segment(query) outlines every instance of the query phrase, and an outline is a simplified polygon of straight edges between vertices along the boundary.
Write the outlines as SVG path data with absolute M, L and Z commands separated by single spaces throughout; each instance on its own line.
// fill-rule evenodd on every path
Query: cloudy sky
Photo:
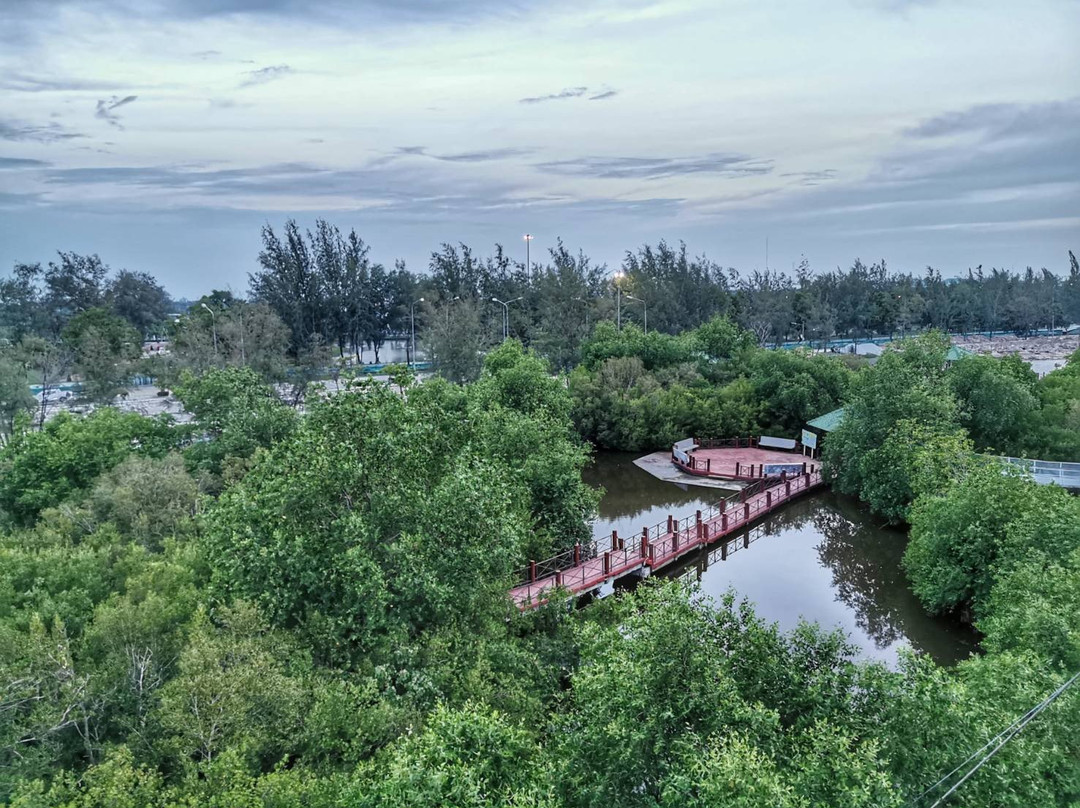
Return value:
M 894 268 L 919 271 L 931 264 L 952 275 L 974 265 L 1067 269 L 1067 249 L 1080 249 L 1080 1 L 1067 0 L 836 0 L 829 3 L 751 0 L 86 0 L 0 0 L 0 271 L 19 261 L 47 260 L 58 249 L 99 253 L 110 265 L 154 272 L 177 295 L 197 295 L 213 284 L 243 290 L 258 253 L 260 225 L 295 217 L 304 225 L 321 215 L 360 232 L 379 261 L 403 258 L 418 271 L 442 241 L 463 241 L 486 253 L 496 241 L 523 257 L 522 233 L 533 232 L 534 257 L 559 238 L 614 266 L 626 249 L 665 238 L 739 269 L 764 268 L 767 238 L 770 266 L 789 269 L 804 254 L 816 270 L 883 258 Z

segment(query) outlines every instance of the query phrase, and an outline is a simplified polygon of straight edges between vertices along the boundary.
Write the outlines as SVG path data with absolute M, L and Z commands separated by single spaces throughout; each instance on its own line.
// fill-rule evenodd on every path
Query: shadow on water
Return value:
M 905 644 L 943 664 L 952 664 L 976 650 L 975 632 L 955 621 L 927 615 L 911 592 L 900 563 L 907 540 L 906 532 L 885 526 L 856 501 L 826 490 L 792 502 L 754 526 L 754 543 L 720 561 L 715 547 L 701 576 L 702 592 L 719 599 L 729 587 L 753 601 L 759 616 L 790 630 L 802 619 L 817 622 L 826 628 L 842 628 L 867 657 L 893 663 Z M 616 531 L 628 537 L 670 515 L 685 516 L 730 493 L 692 486 L 686 489 L 657 479 L 633 465 L 635 454 L 599 453 L 584 474 L 586 482 L 606 488 L 594 526 L 594 537 Z M 683 574 L 701 564 L 699 556 L 693 556 L 661 573 L 667 576 Z

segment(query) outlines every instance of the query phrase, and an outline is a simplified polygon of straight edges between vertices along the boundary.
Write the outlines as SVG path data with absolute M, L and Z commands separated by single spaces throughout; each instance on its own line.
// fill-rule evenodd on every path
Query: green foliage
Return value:
M 611 321 L 603 321 L 597 324 L 589 338 L 581 345 L 582 364 L 593 371 L 607 360 L 620 357 L 638 357 L 647 370 L 694 361 L 699 347 L 689 333 L 675 337 L 655 330 L 647 333 L 633 324 L 627 324 L 619 331 Z
M 142 336 L 121 317 L 103 308 L 91 308 L 71 318 L 63 332 L 64 341 L 73 353 L 76 369 L 82 374 L 84 387 L 83 395 L 91 401 L 110 401 L 129 380 L 133 364 L 141 355 Z
M 214 560 L 215 587 L 258 603 L 278 626 L 303 626 L 320 640 L 321 651 L 332 658 L 353 659 L 378 652 L 387 654 L 417 626 L 450 622 L 456 614 L 485 621 L 499 602 L 494 593 L 503 591 L 526 529 L 527 513 L 515 502 L 518 483 L 481 458 L 467 452 L 459 456 L 455 443 L 460 437 L 445 413 L 423 399 L 406 401 L 383 386 L 369 384 L 361 392 L 340 394 L 311 408 L 293 436 L 257 458 L 249 475 L 226 493 L 208 518 L 206 552 Z M 487 532 L 496 525 L 501 541 L 492 545 Z M 461 607 L 464 603 L 490 605 L 476 613 Z
M 295 411 L 285 405 L 254 369 L 232 367 L 211 370 L 200 376 L 185 372 L 174 392 L 208 435 L 210 441 L 194 443 L 186 452 L 187 461 L 193 467 L 221 475 L 228 460 L 242 461 L 252 457 L 258 448 L 267 447 L 289 435 L 296 426 L 297 418 Z
M 900 343 L 898 348 L 887 350 L 872 371 L 861 374 L 857 379 L 851 400 L 845 404 L 844 416 L 838 429 L 829 435 L 823 454 L 825 468 L 837 490 L 858 496 L 892 521 L 904 521 L 909 504 L 919 492 L 913 477 L 921 465 L 916 452 L 928 453 L 952 466 L 965 450 L 963 434 L 958 432 L 955 401 L 942 382 L 947 341 L 940 334 L 930 334 Z
M 1030 425 L 1038 406 L 1034 392 L 1038 378 L 1026 363 L 1015 356 L 999 360 L 988 356 L 967 356 L 956 362 L 946 373 L 947 384 L 958 402 L 960 423 L 968 430 L 977 450 L 1009 455 L 1019 454 L 1022 448 L 1022 440 Z
M 26 366 L 9 352 L 5 352 L 0 355 L 0 435 L 10 435 L 15 431 L 16 419 L 22 414 L 30 413 L 37 408 L 37 401 L 28 386 L 28 375 Z
M 173 427 L 167 418 L 153 419 L 104 407 L 82 419 L 63 413 L 48 422 L 40 432 L 19 432 L 0 451 L 0 507 L 20 524 L 31 524 L 44 508 L 59 504 L 70 496 L 88 489 L 99 474 L 117 465 L 133 453 L 160 458 L 185 437 L 185 431 Z
M 1080 461 L 1080 349 L 1071 355 L 1068 365 L 1047 375 L 1037 384 L 1037 393 L 1040 405 L 1038 412 L 1025 418 L 1025 423 L 1035 422 L 1027 440 L 1030 455 L 1047 460 Z
M 558 805 L 551 795 L 551 785 L 542 752 L 528 733 L 497 712 L 468 703 L 457 711 L 440 706 L 431 714 L 423 732 L 415 737 L 406 737 L 386 751 L 344 795 L 349 805 L 394 808 L 425 808 L 444 805 L 483 808 L 505 805 L 542 807 Z
M 839 406 L 846 397 L 852 374 L 836 359 L 820 355 L 814 356 L 795 351 L 756 351 L 749 364 L 749 376 L 755 398 L 763 403 L 765 411 L 763 416 L 769 428 L 791 436 L 797 435 L 806 422 Z
M 964 475 L 955 485 L 927 493 L 915 503 L 910 516 L 912 531 L 904 562 L 915 592 L 929 611 L 940 612 L 970 605 L 979 614 L 994 585 L 1009 525 L 1039 507 L 1055 495 L 1068 495 L 1041 487 L 1013 473 L 1008 473 L 996 463 L 986 463 Z
M 188 474 L 182 458 L 175 453 L 160 459 L 135 455 L 131 456 L 99 478 L 90 495 L 93 510 L 97 519 L 114 523 L 120 532 L 142 545 L 159 550 L 166 538 L 192 531 L 200 494 L 198 483 Z

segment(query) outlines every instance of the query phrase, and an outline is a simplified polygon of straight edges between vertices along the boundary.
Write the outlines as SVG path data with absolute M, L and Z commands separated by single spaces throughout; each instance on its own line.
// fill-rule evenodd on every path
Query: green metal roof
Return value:
M 839 425 L 842 419 L 844 411 L 842 407 L 837 409 L 809 421 L 807 425 L 812 428 L 827 432 L 834 431 Z
M 973 352 L 961 347 L 951 345 L 945 356 L 945 360 L 949 362 L 954 362 L 964 357 L 974 355 Z

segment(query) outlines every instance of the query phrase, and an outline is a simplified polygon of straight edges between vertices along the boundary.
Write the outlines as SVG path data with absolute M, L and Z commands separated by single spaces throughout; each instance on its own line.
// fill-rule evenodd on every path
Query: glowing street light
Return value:
M 532 272 L 531 267 L 530 248 L 531 242 L 535 237 L 531 234 L 527 233 L 522 237 L 526 245 L 526 269 L 530 276 Z

